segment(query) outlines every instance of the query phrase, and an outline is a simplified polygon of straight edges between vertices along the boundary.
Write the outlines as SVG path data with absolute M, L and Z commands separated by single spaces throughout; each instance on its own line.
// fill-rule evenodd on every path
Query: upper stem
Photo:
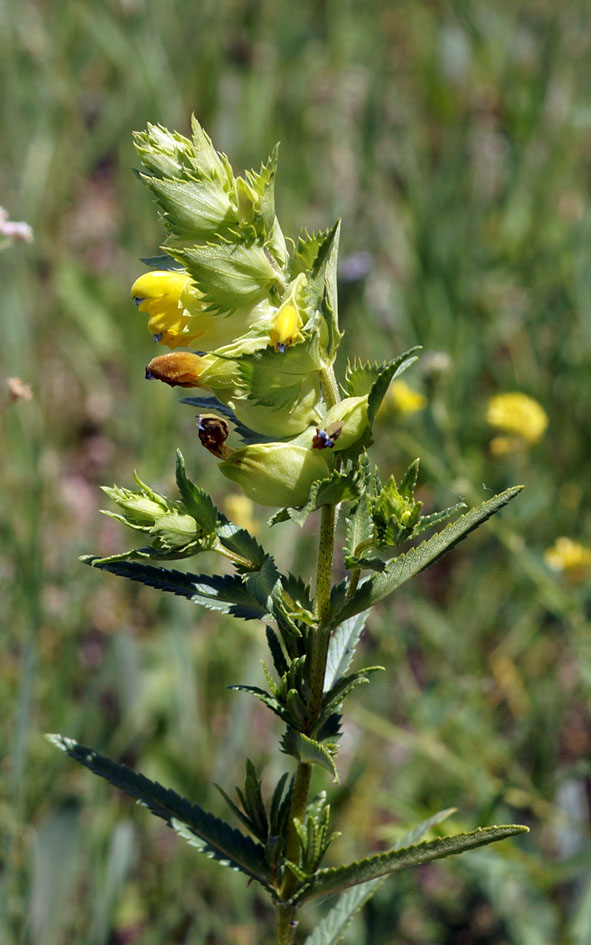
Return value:
M 317 565 L 316 591 L 314 609 L 317 625 L 308 629 L 307 674 L 310 693 L 308 707 L 308 731 L 312 729 L 320 714 L 322 707 L 323 691 L 330 634 L 329 625 L 331 613 L 332 569 L 335 539 L 336 505 L 322 505 Z M 300 762 L 297 767 L 294 782 L 284 854 L 285 858 L 295 863 L 299 861 L 299 839 L 295 826 L 295 820 L 304 822 L 312 771 L 311 765 Z M 277 945 L 289 945 L 293 942 L 295 906 L 279 905 L 277 912 Z M 340 400 L 338 387 L 332 366 L 328 365 L 319 372 L 325 402 L 328 409 Z M 289 899 L 298 889 L 298 879 L 287 869 L 280 892 L 281 899 Z

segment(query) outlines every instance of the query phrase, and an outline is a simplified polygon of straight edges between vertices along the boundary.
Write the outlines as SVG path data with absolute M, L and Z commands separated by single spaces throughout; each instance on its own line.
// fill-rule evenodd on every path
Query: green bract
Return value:
M 233 452 L 231 458 L 219 464 L 220 471 L 228 478 L 240 485 L 247 496 L 252 500 L 266 506 L 301 506 L 306 502 L 312 485 L 316 480 L 325 478 L 330 472 L 330 458 L 325 459 L 324 455 L 300 445 L 285 443 L 266 443 L 252 445 Z

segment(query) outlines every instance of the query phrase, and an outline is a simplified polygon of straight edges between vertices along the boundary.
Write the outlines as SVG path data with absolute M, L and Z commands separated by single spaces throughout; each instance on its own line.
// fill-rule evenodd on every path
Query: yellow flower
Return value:
M 427 403 L 427 398 L 421 393 L 411 388 L 402 380 L 395 380 L 391 384 L 378 413 L 382 415 L 389 413 L 393 413 L 400 416 L 405 416 L 410 415 L 426 407 Z
M 510 392 L 493 396 L 489 399 L 487 409 L 487 420 L 490 425 L 507 433 L 517 435 L 531 445 L 537 443 L 545 431 L 548 424 L 548 417 L 539 403 L 531 397 L 520 392 Z
M 239 309 L 227 315 L 208 311 L 201 292 L 193 283 L 188 272 L 171 270 L 161 271 L 156 270 L 140 276 L 133 284 L 131 292 L 140 312 L 148 312 L 148 329 L 156 341 L 172 349 L 197 343 L 201 351 L 212 351 L 230 344 L 243 335 L 256 323 L 266 324 L 275 312 L 269 302 L 264 300 L 256 305 Z
M 276 351 L 281 353 L 296 340 L 300 340 L 299 330 L 302 325 L 302 320 L 297 310 L 293 304 L 289 303 L 279 309 L 273 320 L 273 325 L 270 337 L 270 343 Z
M 140 276 L 133 284 L 131 292 L 139 311 L 148 313 L 148 329 L 157 341 L 171 348 L 191 343 L 197 337 L 197 333 L 191 333 L 191 317 L 181 300 L 184 291 L 191 281 L 187 271 L 153 271 Z
M 545 551 L 544 558 L 549 567 L 556 571 L 563 572 L 567 578 L 574 581 L 581 580 L 587 575 L 591 575 L 591 548 L 586 547 L 579 542 L 565 536 L 558 537 L 553 546 Z

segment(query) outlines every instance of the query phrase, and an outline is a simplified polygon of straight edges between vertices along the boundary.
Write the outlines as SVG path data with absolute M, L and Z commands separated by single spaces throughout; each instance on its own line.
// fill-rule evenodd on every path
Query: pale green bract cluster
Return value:
M 149 261 L 161 267 L 138 277 L 131 290 L 140 311 L 148 314 L 148 328 L 158 342 L 172 349 L 172 353 L 154 358 L 147 367 L 147 376 L 175 386 L 200 388 L 208 397 L 186 398 L 204 411 L 198 420 L 201 443 L 221 460 L 221 473 L 241 486 L 247 497 L 263 505 L 299 508 L 307 503 L 314 483 L 343 473 L 345 456 L 355 457 L 371 442 L 371 424 L 379 403 L 374 395 L 373 416 L 369 417 L 369 399 L 380 369 L 352 377 L 342 393 L 329 388 L 335 385 L 332 367 L 341 335 L 338 326 L 336 272 L 339 226 L 317 234 L 302 233 L 296 242 L 285 239 L 275 213 L 274 186 L 278 149 L 260 169 L 235 178 L 226 156 L 216 151 L 200 124 L 193 118 L 191 139 L 152 124 L 134 140 L 145 171 L 140 175 L 156 199 L 168 235 L 163 256 Z M 231 430 L 239 433 L 244 445 L 236 449 L 226 442 Z M 383 397 L 393 372 L 384 364 L 389 376 L 379 398 Z M 396 366 L 399 371 L 410 361 L 409 357 Z

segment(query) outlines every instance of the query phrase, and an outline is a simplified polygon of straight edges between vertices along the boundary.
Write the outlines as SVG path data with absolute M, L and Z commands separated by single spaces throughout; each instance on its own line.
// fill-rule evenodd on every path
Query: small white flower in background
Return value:
M 11 242 L 20 242 L 31 243 L 33 240 L 33 231 L 31 226 L 25 222 L 18 222 L 9 220 L 8 213 L 4 208 L 0 206 L 0 235 L 5 237 Z

